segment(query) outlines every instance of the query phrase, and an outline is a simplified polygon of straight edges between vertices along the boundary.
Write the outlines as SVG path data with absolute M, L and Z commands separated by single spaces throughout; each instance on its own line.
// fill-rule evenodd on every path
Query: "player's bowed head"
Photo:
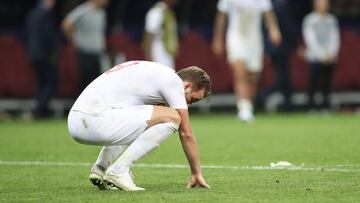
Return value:
M 186 101 L 188 105 L 190 105 L 208 97 L 211 93 L 211 83 L 209 75 L 203 70 L 200 68 L 196 66 L 191 66 L 178 71 L 177 73 L 179 76 L 183 81 L 185 93 Z

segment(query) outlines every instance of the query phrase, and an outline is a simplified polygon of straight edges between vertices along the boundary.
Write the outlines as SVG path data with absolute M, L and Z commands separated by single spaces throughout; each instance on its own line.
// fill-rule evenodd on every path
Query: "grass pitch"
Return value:
M 296 114 L 292 115 L 258 115 L 256 122 L 252 124 L 239 123 L 233 115 L 209 114 L 192 116 L 193 128 L 198 140 L 204 176 L 212 188 L 208 190 L 202 189 L 185 189 L 189 173 L 188 168 L 182 168 L 187 163 L 176 133 L 148 157 L 141 161 L 133 169 L 136 184 L 147 189 L 145 192 L 131 193 L 120 191 L 100 191 L 89 183 L 88 177 L 91 163 L 96 159 L 100 147 L 82 145 L 75 142 L 68 134 L 65 120 L 36 121 L 32 122 L 20 121 L 0 122 L 0 202 L 360 202 L 360 117 L 355 115 L 343 115 L 339 114 L 321 115 Z M 289 161 L 297 167 L 282 170 L 269 168 L 270 162 Z

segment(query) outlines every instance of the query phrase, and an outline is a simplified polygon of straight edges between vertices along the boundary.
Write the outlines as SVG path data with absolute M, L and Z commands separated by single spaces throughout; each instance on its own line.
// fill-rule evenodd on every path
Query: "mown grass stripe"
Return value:
M 332 166 L 328 165 L 324 166 L 302 166 L 282 167 L 260 166 L 237 166 L 215 165 L 202 165 L 202 168 L 207 169 L 219 169 L 242 170 L 280 170 L 303 171 L 315 171 L 338 172 L 360 172 L 358 165 L 336 165 Z M 0 165 L 6 165 L 39 166 L 87 166 L 87 167 L 92 165 L 91 163 L 77 162 L 59 162 L 37 161 L 10 161 L 0 160 Z M 167 168 L 171 169 L 184 168 L 188 168 L 188 165 L 176 164 L 147 164 L 143 163 L 141 164 L 135 164 L 134 167 L 149 168 Z M 344 168 L 345 166 L 350 168 Z

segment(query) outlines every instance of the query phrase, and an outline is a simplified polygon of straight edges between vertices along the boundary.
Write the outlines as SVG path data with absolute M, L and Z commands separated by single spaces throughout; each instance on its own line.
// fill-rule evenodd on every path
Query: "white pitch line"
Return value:
M 220 169 L 243 170 L 258 170 L 262 171 L 267 170 L 280 170 L 303 171 L 313 171 L 336 172 L 346 172 L 344 173 L 352 172 L 356 172 L 356 173 L 360 172 L 360 168 L 343 168 L 344 166 L 339 167 L 339 165 L 329 166 L 315 166 L 307 167 L 303 166 L 283 167 L 258 166 L 237 166 L 215 165 L 202 165 L 202 168 L 207 169 Z M 88 167 L 92 165 L 91 163 L 77 162 L 60 162 L 38 161 L 10 161 L 0 160 L 0 165 L 5 165 L 28 166 L 84 166 Z M 174 164 L 146 164 L 135 164 L 134 167 L 149 168 L 167 168 L 171 169 L 188 168 L 188 165 Z M 345 165 L 348 167 L 353 167 L 357 165 Z

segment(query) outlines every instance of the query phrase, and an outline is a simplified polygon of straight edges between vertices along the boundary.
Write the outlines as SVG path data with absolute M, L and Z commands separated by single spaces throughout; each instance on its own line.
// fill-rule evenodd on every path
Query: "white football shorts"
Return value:
M 99 116 L 95 116 L 82 112 L 74 110 L 70 110 L 68 117 L 68 129 L 70 134 L 77 142 L 85 144 L 98 145 L 104 146 L 128 144 L 132 142 L 144 132 L 147 127 L 147 121 L 151 119 L 153 109 L 153 105 L 141 105 L 137 106 L 132 106 L 115 109 L 107 109 Z
M 263 58 L 263 48 L 262 39 L 256 39 L 259 37 L 245 37 L 235 32 L 231 33 L 228 33 L 226 38 L 227 58 L 229 63 L 232 63 L 237 60 L 240 60 L 244 62 L 248 71 L 254 73 L 260 73 L 263 68 L 262 62 Z

